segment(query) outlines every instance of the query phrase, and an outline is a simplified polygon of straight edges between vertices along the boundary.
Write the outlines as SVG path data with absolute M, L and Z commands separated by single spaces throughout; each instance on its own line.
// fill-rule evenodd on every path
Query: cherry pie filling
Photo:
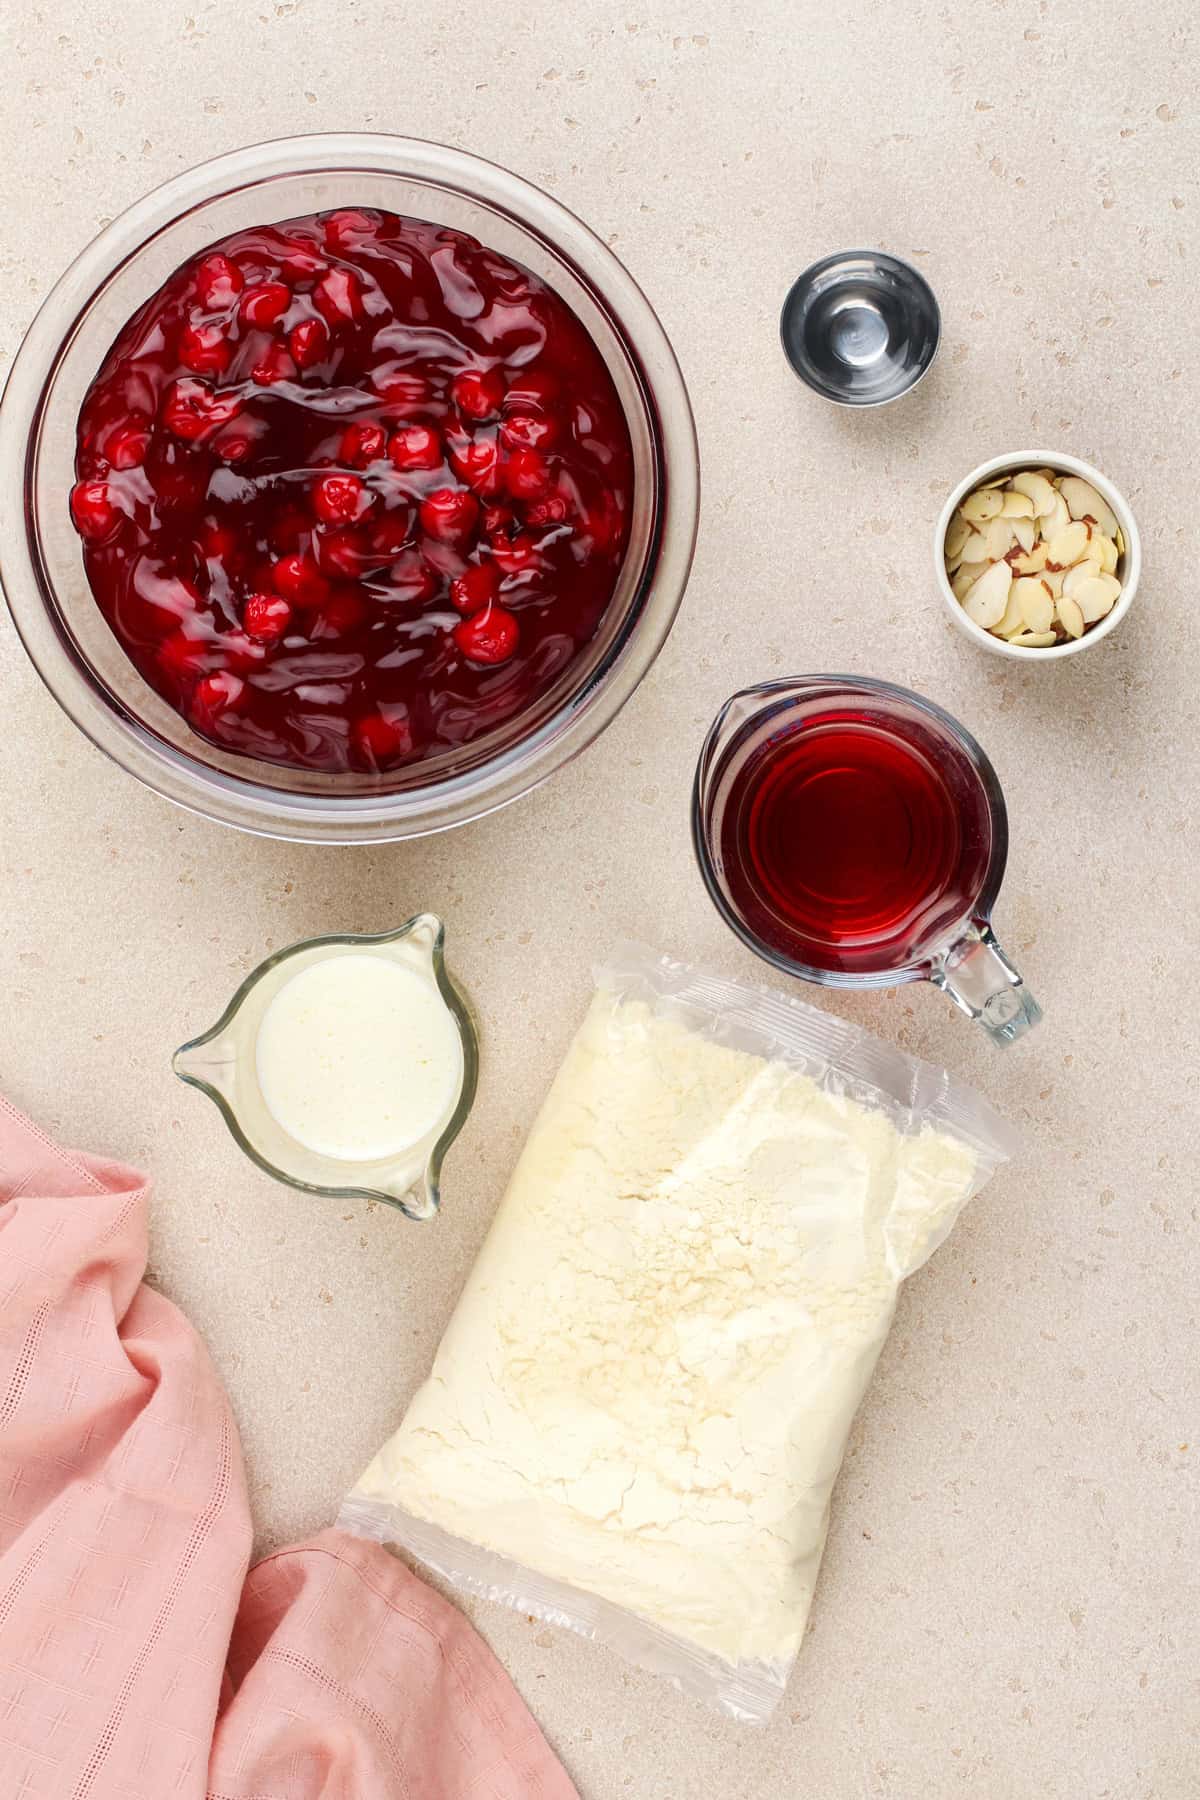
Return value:
M 202 736 L 226 751 L 317 771 L 388 771 L 448 752 L 522 715 L 547 691 L 593 639 L 612 596 L 627 546 L 633 475 L 630 436 L 611 376 L 580 320 L 538 277 L 455 230 L 376 211 L 343 210 L 236 233 L 180 268 L 123 328 L 86 396 L 79 420 L 71 510 L 93 594 L 118 641 L 145 679 Z

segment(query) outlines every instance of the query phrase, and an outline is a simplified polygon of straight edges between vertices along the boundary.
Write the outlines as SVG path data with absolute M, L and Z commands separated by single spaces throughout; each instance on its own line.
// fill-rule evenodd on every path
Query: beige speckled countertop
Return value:
M 723 0 L 400 6 L 384 0 L 8 0 L 3 24 L 1 366 L 46 290 L 100 222 L 185 165 L 256 138 L 318 128 L 387 128 L 474 148 L 544 185 L 598 228 L 644 283 L 677 347 L 698 413 L 706 500 L 694 579 L 669 646 L 632 704 L 589 754 L 517 808 L 450 837 L 379 851 L 326 851 L 251 840 L 172 811 L 90 750 L 39 687 L 6 620 L 0 625 L 1 1085 L 55 1133 L 151 1167 L 158 1185 L 153 1269 L 208 1337 L 240 1416 L 262 1540 L 271 1544 L 323 1524 L 422 1376 L 535 1108 L 585 1002 L 591 960 L 619 935 L 640 935 L 746 976 L 760 972 L 712 913 L 690 861 L 685 797 L 702 730 L 732 686 L 766 675 L 840 666 L 913 684 L 963 717 L 992 755 L 1008 793 L 1014 841 L 996 924 L 1047 1009 L 1037 1036 L 1001 1056 L 930 988 L 827 1003 L 977 1083 L 1026 1131 L 1028 1146 L 909 1289 L 849 1451 L 809 1640 L 776 1721 L 759 1732 L 708 1714 L 594 1646 L 496 1609 L 472 1609 L 589 1800 L 1184 1800 L 1198 1792 L 1200 1630 L 1196 1595 L 1200 1242 L 1194 1171 L 1200 1038 L 1195 980 L 1200 612 L 1195 569 L 1200 24 L 1190 0 L 970 0 L 964 5 L 769 0 L 741 16 Z M 479 1003 L 487 1039 L 481 1095 L 434 1226 L 289 1194 L 243 1161 L 206 1103 L 171 1079 L 168 1055 L 269 948 L 317 931 L 382 929 L 422 906 L 445 913 L 454 964 Z M 983 456 L 1033 441 L 1093 459 L 1125 489 L 1144 531 L 1146 574 L 1132 617 L 1095 653 L 1039 671 L 985 657 L 952 631 L 931 586 L 928 537 L 945 490 Z M 890 411 L 847 418 L 801 392 L 778 353 L 776 312 L 790 277 L 816 253 L 872 240 L 917 259 L 944 305 L 944 351 L 920 393 Z

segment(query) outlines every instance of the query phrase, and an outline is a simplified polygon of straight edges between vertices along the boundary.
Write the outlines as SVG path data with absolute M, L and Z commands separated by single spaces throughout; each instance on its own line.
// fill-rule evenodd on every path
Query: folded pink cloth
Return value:
M 246 1570 L 252 1533 L 240 1451 L 227 1399 L 203 1346 L 175 1306 L 140 1282 L 146 1261 L 147 1183 L 124 1166 L 61 1151 L 0 1097 L 0 1797 L 4 1800 L 421 1800 L 579 1800 L 505 1673 L 465 1618 L 380 1547 L 332 1531 Z

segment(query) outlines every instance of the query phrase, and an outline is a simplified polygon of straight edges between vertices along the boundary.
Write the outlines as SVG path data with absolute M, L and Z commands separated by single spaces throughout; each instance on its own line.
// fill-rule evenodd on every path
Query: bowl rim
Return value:
M 476 154 L 427 140 L 376 132 L 301 134 L 248 145 L 197 164 L 143 194 L 93 237 L 63 272 L 40 306 L 14 356 L 0 403 L 0 577 L 16 632 L 42 682 L 85 737 L 153 791 L 195 814 L 260 835 L 294 841 L 379 844 L 424 835 L 483 817 L 529 792 L 595 740 L 628 701 L 666 641 L 685 593 L 698 531 L 700 475 L 695 423 L 679 363 L 657 316 L 638 283 L 606 243 L 565 205 L 523 177 Z M 109 282 L 158 234 L 212 201 L 280 179 L 357 173 L 444 190 L 514 222 L 578 280 L 619 343 L 645 413 L 655 494 L 643 565 L 628 611 L 599 662 L 535 729 L 467 772 L 405 792 L 323 796 L 278 789 L 254 777 L 228 774 L 159 741 L 92 681 L 53 619 L 29 502 L 49 386 L 82 318 Z
M 999 454 L 978 465 L 953 488 L 938 517 L 933 536 L 934 573 L 940 594 L 958 630 L 983 649 L 1015 661 L 1051 662 L 1078 655 L 1109 635 L 1130 610 L 1140 580 L 1142 559 L 1140 531 L 1128 502 L 1109 477 L 1089 462 L 1065 452 L 1037 449 Z M 1127 573 L 1120 596 L 1107 616 L 1077 639 L 1047 647 L 1017 646 L 1004 641 L 969 619 L 952 590 L 945 568 L 944 543 L 952 513 L 971 490 L 988 479 L 1011 469 L 1052 467 L 1057 473 L 1077 475 L 1090 482 L 1115 514 L 1125 537 Z

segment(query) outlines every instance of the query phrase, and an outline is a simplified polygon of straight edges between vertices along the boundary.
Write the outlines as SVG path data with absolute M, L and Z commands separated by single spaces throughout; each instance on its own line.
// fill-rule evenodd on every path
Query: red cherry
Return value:
M 198 300 L 203 307 L 210 310 L 222 309 L 231 305 L 243 288 L 244 278 L 239 268 L 224 254 L 217 252 L 202 259 L 196 270 L 196 291 Z
M 391 406 L 400 407 L 410 412 L 428 404 L 431 394 L 429 382 L 399 361 L 393 360 L 374 369 L 369 377 L 372 388 Z
M 445 541 L 460 540 L 470 534 L 477 522 L 479 513 L 478 502 L 473 494 L 467 491 L 443 487 L 435 490 L 422 501 L 419 511 L 422 527 L 432 537 Z
M 196 510 L 204 503 L 213 466 L 211 458 L 205 453 L 192 450 L 171 439 L 159 437 L 150 447 L 146 468 L 160 508 L 171 513 L 185 513 Z
M 245 698 L 246 684 L 240 677 L 226 670 L 221 670 L 206 676 L 198 683 L 194 697 L 194 713 L 203 720 L 216 718 L 224 712 L 237 709 Z
M 219 641 L 221 650 L 228 660 L 229 666 L 242 672 L 250 672 L 261 666 L 267 659 L 267 647 L 243 630 L 231 629 L 222 633 Z
M 566 499 L 560 494 L 550 496 L 534 503 L 526 509 L 525 516 L 526 523 L 531 527 L 546 526 L 562 523 L 567 519 L 569 507 Z
M 485 608 L 498 597 L 500 583 L 500 572 L 494 563 L 471 564 L 461 575 L 451 581 L 450 592 L 451 602 L 460 613 L 468 615 Z
M 259 386 L 270 386 L 294 378 L 297 372 L 295 363 L 283 344 L 271 343 L 251 369 L 251 378 Z
M 243 323 L 251 327 L 269 329 L 286 313 L 292 302 L 292 291 L 282 282 L 262 282 L 246 290 L 242 296 L 239 306 L 239 316 Z
M 243 608 L 243 624 L 246 631 L 251 637 L 262 643 L 274 643 L 283 637 L 292 619 L 292 608 L 282 596 L 267 592 L 255 592 L 248 597 Z
M 206 524 L 199 533 L 197 543 L 202 558 L 222 564 L 237 560 L 240 549 L 240 538 L 230 525 Z
M 618 508 L 603 497 L 596 505 L 585 512 L 580 523 L 580 535 L 585 539 L 589 539 L 593 550 L 602 551 L 612 547 L 621 528 L 621 516 Z
M 558 436 L 558 426 L 556 421 L 549 417 L 528 413 L 517 413 L 504 419 L 499 427 L 500 437 L 505 447 L 510 450 L 535 449 L 544 450 L 552 446 Z
M 330 585 L 311 556 L 299 553 L 292 553 L 282 557 L 275 562 L 272 569 L 273 583 L 278 592 L 298 606 L 304 608 L 316 607 L 324 603 L 330 592 Z
M 399 554 L 408 543 L 412 529 L 411 513 L 407 507 L 401 507 L 388 512 L 375 524 L 370 534 L 371 548 L 385 560 L 390 560 Z
M 148 423 L 138 420 L 127 419 L 119 421 L 108 430 L 103 439 L 103 452 L 113 469 L 122 471 L 141 466 L 144 462 L 151 442 L 151 433 Z
M 373 506 L 375 498 L 358 476 L 344 473 L 332 473 L 321 478 L 314 487 L 312 498 L 313 511 L 325 523 L 356 524 Z
M 387 556 L 374 550 L 362 533 L 348 527 L 330 528 L 321 527 L 313 536 L 313 552 L 318 566 L 324 571 L 355 579 L 362 578 L 387 560 Z
M 124 516 L 122 510 L 114 504 L 108 484 L 102 481 L 78 482 L 71 492 L 70 507 L 73 520 L 79 535 L 89 543 L 100 544 L 116 535 Z
M 388 441 L 388 453 L 395 469 L 402 471 L 431 470 L 440 466 L 443 459 L 442 444 L 436 431 L 426 425 L 415 424 L 401 427 Z
M 494 562 L 506 574 L 520 573 L 538 565 L 539 560 L 536 541 L 527 532 L 521 532 L 510 539 L 496 536 L 489 539 L 489 545 Z
M 311 638 L 315 640 L 325 637 L 340 637 L 358 628 L 367 617 L 366 601 L 356 587 L 344 587 L 336 590 L 326 604 L 316 613 L 310 633 Z
M 288 334 L 288 347 L 298 367 L 306 369 L 315 366 L 328 356 L 331 342 L 329 328 L 323 319 L 309 319 L 296 324 Z
M 359 209 L 347 208 L 326 215 L 322 221 L 324 241 L 327 248 L 338 253 L 355 248 L 363 238 L 374 236 L 378 229 L 379 216 Z
M 197 373 L 222 373 L 227 369 L 232 358 L 232 347 L 222 327 L 214 323 L 188 323 L 181 331 L 179 343 L 179 360 L 188 368 Z
M 485 420 L 499 411 L 504 398 L 504 382 L 497 370 L 482 371 L 468 368 L 454 378 L 450 390 L 451 397 L 460 414 L 474 420 Z
M 177 631 L 181 624 L 198 626 L 206 604 L 193 582 L 164 571 L 162 565 L 143 556 L 134 568 L 131 586 L 136 600 L 135 615 L 140 628 L 149 636 L 163 638 Z M 188 641 L 198 641 L 193 633 Z
M 381 458 L 387 449 L 387 438 L 384 429 L 377 424 L 366 422 L 356 422 L 346 427 L 339 444 L 338 460 L 354 468 L 363 469 L 370 463 Z
M 206 663 L 213 649 L 213 642 L 210 636 L 197 636 L 179 628 L 164 639 L 158 650 L 158 660 L 162 666 L 179 679 L 187 679 L 196 676 Z
M 480 438 L 452 450 L 450 454 L 450 462 L 456 473 L 475 491 L 486 496 L 498 491 L 501 480 L 501 471 L 496 443 L 488 438 Z
M 419 547 L 421 556 L 434 572 L 441 583 L 447 583 L 462 574 L 468 565 L 464 550 L 472 546 L 440 540 L 427 535 L 422 537 Z
M 281 554 L 298 548 L 300 541 L 311 531 L 311 520 L 309 514 L 299 503 L 293 501 L 281 505 L 270 518 L 266 535 L 271 547 Z
M 362 284 L 357 275 L 345 268 L 326 269 L 313 290 L 313 303 L 331 326 L 361 319 L 364 312 Z
M 167 387 L 162 406 L 163 424 L 176 436 L 186 441 L 201 442 L 220 426 L 237 417 L 242 409 L 242 400 L 234 393 L 218 394 L 206 383 L 199 379 L 181 378 Z
M 491 505 L 484 509 L 482 517 L 482 529 L 489 538 L 498 534 L 506 536 L 511 529 L 514 522 L 513 514 L 503 506 Z
M 388 714 L 381 711 L 365 715 L 354 720 L 351 733 L 353 745 L 369 769 L 379 769 L 411 753 L 413 747 L 411 730 L 405 710 L 399 707 Z
M 518 500 L 537 500 L 545 495 L 551 483 L 551 469 L 546 457 L 534 449 L 515 450 L 507 460 L 504 467 L 504 480 L 509 492 Z
M 283 272 L 290 280 L 307 284 L 327 270 L 327 262 L 314 245 L 299 239 L 287 239 L 280 251 L 279 260 Z
M 560 388 L 557 379 L 547 371 L 533 368 L 525 368 L 514 377 L 505 395 L 504 404 L 505 412 L 545 411 L 552 407 L 559 398 Z
M 516 649 L 519 636 L 518 621 L 512 613 L 498 604 L 492 604 L 482 611 L 462 620 L 454 627 L 451 635 L 462 654 L 470 661 L 482 665 L 495 665 L 508 660 Z
M 391 588 L 396 599 L 406 603 L 422 606 L 427 605 L 437 597 L 440 585 L 437 574 L 431 569 L 414 547 L 409 547 L 392 565 L 389 578 Z
M 211 440 L 211 450 L 224 462 L 236 464 L 246 460 L 268 434 L 269 427 L 264 419 L 242 415 L 239 419 L 220 429 Z

